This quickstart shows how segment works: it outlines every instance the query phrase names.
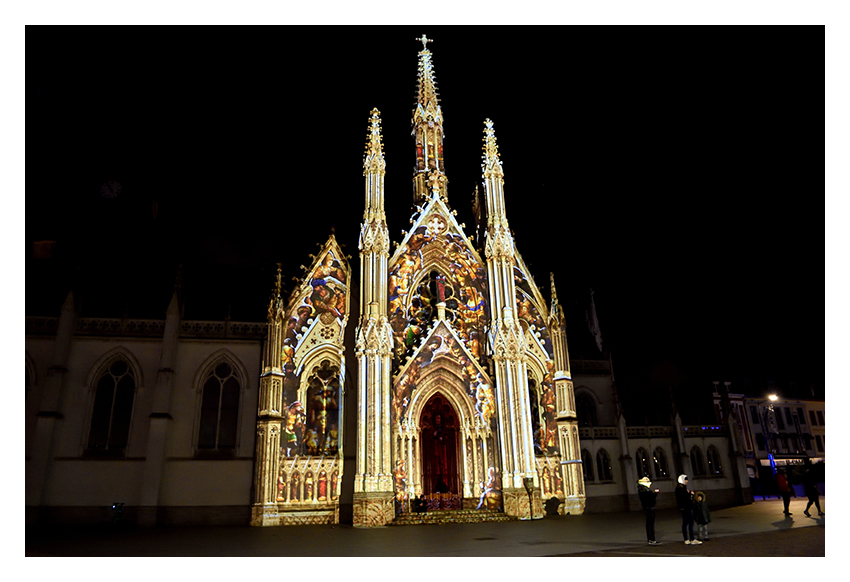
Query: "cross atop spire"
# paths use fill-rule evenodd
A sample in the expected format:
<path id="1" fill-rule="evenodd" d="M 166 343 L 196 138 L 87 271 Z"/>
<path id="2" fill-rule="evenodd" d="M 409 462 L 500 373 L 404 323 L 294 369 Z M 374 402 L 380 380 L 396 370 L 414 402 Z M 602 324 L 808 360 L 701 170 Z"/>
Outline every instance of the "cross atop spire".
<path id="1" fill-rule="evenodd" d="M 427 108 L 430 102 L 434 108 L 439 108 L 435 77 L 431 51 L 427 50 L 427 43 L 433 42 L 424 35 L 419 41 L 423 42 L 423 48 L 419 53 L 418 76 L 418 87 L 417 102 L 422 108 Z M 430 111 L 432 116 L 437 117 L 439 112 L 437 111 Z"/>

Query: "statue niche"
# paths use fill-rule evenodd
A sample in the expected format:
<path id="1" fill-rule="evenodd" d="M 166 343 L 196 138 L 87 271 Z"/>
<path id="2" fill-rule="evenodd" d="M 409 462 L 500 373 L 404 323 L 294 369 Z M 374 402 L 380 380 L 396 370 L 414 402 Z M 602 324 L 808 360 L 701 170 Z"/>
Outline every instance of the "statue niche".
<path id="1" fill-rule="evenodd" d="M 309 376 L 306 396 L 307 406 L 304 446 L 307 455 L 336 455 L 338 448 L 339 404 L 339 368 L 328 360 L 323 360 L 320 365 L 314 368 Z"/>

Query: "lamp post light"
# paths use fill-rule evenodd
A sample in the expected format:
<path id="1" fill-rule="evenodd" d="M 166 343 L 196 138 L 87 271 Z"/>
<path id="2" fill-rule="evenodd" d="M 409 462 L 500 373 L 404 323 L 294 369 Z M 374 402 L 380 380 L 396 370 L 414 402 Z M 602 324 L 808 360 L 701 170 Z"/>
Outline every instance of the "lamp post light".
<path id="1" fill-rule="evenodd" d="M 772 404 L 778 400 L 777 394 L 770 394 L 766 399 L 770 402 L 763 410 L 763 430 L 768 457 L 773 475 L 777 474 L 774 455 L 773 438 L 771 434 L 778 433 L 778 428 L 776 425 L 774 405 Z"/>

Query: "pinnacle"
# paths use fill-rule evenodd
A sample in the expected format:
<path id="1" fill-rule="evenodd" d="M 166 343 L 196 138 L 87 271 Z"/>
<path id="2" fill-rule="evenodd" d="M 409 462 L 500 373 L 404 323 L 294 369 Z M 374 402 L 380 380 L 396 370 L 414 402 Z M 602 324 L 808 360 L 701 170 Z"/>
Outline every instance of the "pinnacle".
<path id="1" fill-rule="evenodd" d="M 383 157 L 383 146 L 381 128 L 380 112 L 377 108 L 373 108 L 370 113 L 369 126 L 367 134 L 367 139 L 365 149 L 365 156 L 366 160 L 374 156 L 379 156 Z M 364 159 L 364 164 L 367 162 Z"/>

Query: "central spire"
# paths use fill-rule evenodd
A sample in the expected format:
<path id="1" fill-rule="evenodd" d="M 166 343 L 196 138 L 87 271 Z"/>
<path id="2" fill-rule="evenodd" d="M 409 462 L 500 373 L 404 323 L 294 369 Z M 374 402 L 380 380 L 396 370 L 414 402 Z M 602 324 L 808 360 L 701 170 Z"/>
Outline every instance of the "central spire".
<path id="1" fill-rule="evenodd" d="M 432 101 L 439 110 L 438 96 L 433 64 L 431 59 L 432 54 L 427 48 L 427 43 L 434 42 L 424 35 L 419 39 L 423 44 L 423 48 L 419 53 L 418 76 L 418 87 L 417 104 L 427 110 L 427 105 Z"/>
<path id="2" fill-rule="evenodd" d="M 431 50 L 426 45 L 433 41 L 424 35 L 417 40 L 423 43 L 423 48 L 419 53 L 417 99 L 416 106 L 413 112 L 413 134 L 416 140 L 416 165 L 414 171 L 414 204 L 418 204 L 427 199 L 436 191 L 445 199 L 447 180 L 444 173 L 443 158 L 443 117 L 439 102 Z"/>

